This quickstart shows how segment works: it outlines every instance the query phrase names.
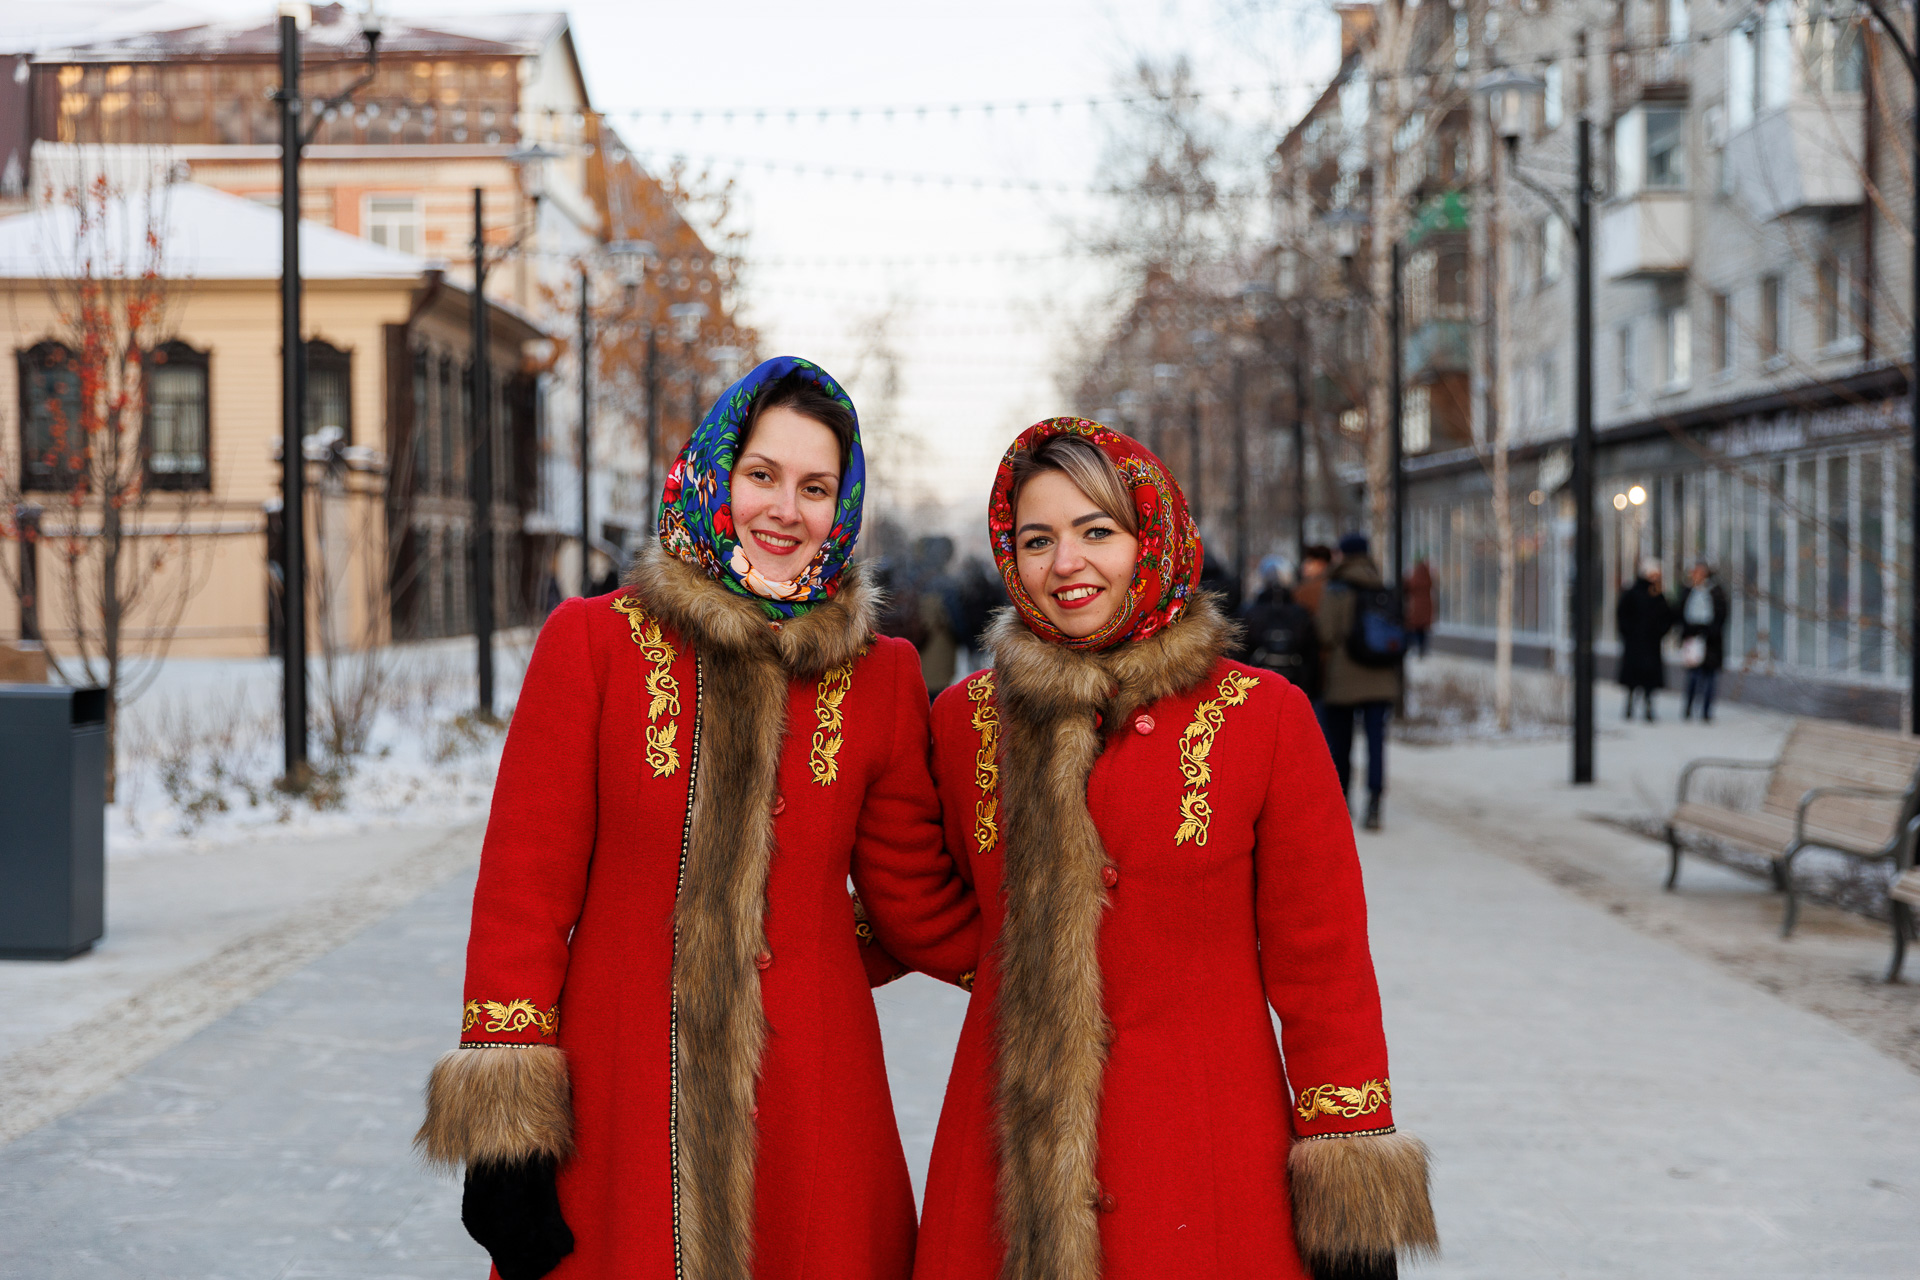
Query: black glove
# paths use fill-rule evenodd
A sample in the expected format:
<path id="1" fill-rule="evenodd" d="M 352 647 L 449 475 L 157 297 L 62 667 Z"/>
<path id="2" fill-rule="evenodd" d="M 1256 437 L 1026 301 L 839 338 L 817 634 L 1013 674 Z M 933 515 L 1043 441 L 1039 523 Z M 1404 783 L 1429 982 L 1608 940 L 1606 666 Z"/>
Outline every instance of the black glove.
<path id="1" fill-rule="evenodd" d="M 502 1280 L 541 1280 L 575 1249 L 574 1237 L 562 1215 L 557 1195 L 555 1160 L 545 1156 L 534 1156 L 524 1160 L 470 1167 L 466 1174 L 461 1220 L 469 1235 L 490 1254 Z"/>
<path id="2" fill-rule="evenodd" d="M 1342 1258 L 1338 1260 L 1320 1259 L 1308 1259 L 1308 1268 L 1313 1280 L 1398 1280 L 1396 1255 L 1391 1251 L 1381 1254 Z"/>

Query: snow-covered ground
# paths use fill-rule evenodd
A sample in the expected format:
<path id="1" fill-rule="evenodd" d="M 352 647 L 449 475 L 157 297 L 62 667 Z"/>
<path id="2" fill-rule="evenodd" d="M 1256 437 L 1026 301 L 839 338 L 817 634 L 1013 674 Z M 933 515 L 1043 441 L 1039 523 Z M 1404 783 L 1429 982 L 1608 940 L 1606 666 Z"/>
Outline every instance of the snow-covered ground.
<path id="1" fill-rule="evenodd" d="M 288 794 L 275 785 L 284 768 L 280 715 L 281 673 L 278 659 L 171 659 L 141 696 L 122 711 L 117 797 L 108 814 L 108 855 L 116 859 L 227 846 L 251 839 L 340 835 L 384 826 L 450 824 L 485 814 L 505 730 L 532 645 L 533 628 L 500 634 L 495 645 L 495 724 L 477 717 L 476 648 L 470 636 L 408 645 L 337 659 L 330 675 L 321 659 L 312 660 L 309 690 L 314 785 L 304 794 Z"/>

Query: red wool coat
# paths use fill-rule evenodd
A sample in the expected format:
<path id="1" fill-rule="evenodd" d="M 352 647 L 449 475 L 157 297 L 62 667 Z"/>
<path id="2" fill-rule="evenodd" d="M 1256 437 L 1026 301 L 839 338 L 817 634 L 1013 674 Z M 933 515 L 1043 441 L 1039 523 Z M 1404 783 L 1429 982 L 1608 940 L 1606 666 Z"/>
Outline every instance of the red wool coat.
<path id="1" fill-rule="evenodd" d="M 462 1045 L 436 1072 L 423 1142 L 449 1162 L 561 1152 L 558 1197 L 577 1244 L 553 1280 L 905 1279 L 911 1269 L 915 1209 L 891 1105 L 866 962 L 884 963 L 873 934 L 893 953 L 952 979 L 972 964 L 974 908 L 944 857 L 928 763 L 927 697 L 911 645 L 870 635 L 871 598 L 856 579 L 831 603 L 773 629 L 754 606 L 657 555 L 643 565 L 636 594 L 567 601 L 545 623 L 523 686 L 500 768 L 474 903 Z M 566 1078 L 535 1097 L 511 1073 L 533 1060 L 506 1045 L 557 1046 Z M 553 1134 L 545 1112 L 571 1092 L 571 1134 Z M 848 874 L 861 891 L 872 925 L 856 921 Z M 488 1129 L 489 1108 L 509 1115 L 505 1136 Z"/>
<path id="2" fill-rule="evenodd" d="M 915 1280 L 1165 1280 L 1169 1277 L 1304 1277 L 1302 1252 L 1361 1258 L 1423 1244 L 1424 1165 L 1400 1178 L 1414 1230 L 1376 1221 L 1357 1235 L 1294 1227 L 1288 1150 L 1317 1135 L 1391 1132 L 1387 1059 L 1350 818 L 1308 699 L 1281 678 L 1220 659 L 1225 627 L 1204 603 L 1158 638 L 1108 655 L 1080 655 L 1043 643 L 1006 613 L 992 641 L 998 666 L 944 692 L 933 707 L 934 759 L 948 842 L 980 902 L 982 963 L 957 1051 L 927 1179 Z M 1303 1145 L 1373 1159 L 1370 1138 Z M 1034 913 L 1037 927 L 1016 929 L 1009 912 Z M 1283 1024 L 1277 1044 L 1268 1006 Z"/>

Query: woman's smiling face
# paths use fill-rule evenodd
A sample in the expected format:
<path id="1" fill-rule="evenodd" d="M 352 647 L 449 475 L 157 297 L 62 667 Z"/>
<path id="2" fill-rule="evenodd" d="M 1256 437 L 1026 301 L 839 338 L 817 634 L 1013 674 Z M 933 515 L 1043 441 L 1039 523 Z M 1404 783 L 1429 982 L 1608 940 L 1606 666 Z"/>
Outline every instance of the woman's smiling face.
<path id="1" fill-rule="evenodd" d="M 1096 505 L 1065 473 L 1049 470 L 1034 475 L 1019 489 L 1015 517 L 1015 548 L 1021 583 L 1042 614 L 1069 638 L 1080 639 L 1096 633 L 1112 619 L 1125 599 L 1139 554 L 1139 541 Z"/>
<path id="2" fill-rule="evenodd" d="M 830 428 L 783 405 L 761 413 L 735 462 L 731 482 L 731 505 L 739 543 L 752 567 L 765 578 L 789 582 L 801 576 L 833 527 L 840 484 L 841 467 L 838 441 Z"/>

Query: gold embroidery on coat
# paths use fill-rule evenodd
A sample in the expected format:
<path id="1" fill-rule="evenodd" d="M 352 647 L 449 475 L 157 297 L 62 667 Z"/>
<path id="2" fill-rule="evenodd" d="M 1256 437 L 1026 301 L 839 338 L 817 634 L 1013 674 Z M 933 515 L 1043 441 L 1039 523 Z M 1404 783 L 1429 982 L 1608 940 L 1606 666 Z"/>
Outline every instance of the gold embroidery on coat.
<path id="1" fill-rule="evenodd" d="M 655 777 L 668 777 L 678 770 L 681 762 L 676 744 L 678 725 L 675 721 L 682 711 L 678 682 L 670 670 L 677 652 L 665 638 L 660 623 L 646 614 L 639 600 L 628 595 L 613 599 L 612 608 L 628 617 L 634 642 L 652 667 L 644 679 L 648 699 L 647 720 L 656 722 L 664 712 L 671 718 L 665 725 L 648 724 L 645 730 L 645 755 Z"/>
<path id="2" fill-rule="evenodd" d="M 490 1034 L 512 1034 L 534 1027 L 545 1036 L 556 1036 L 559 1018 L 557 1003 L 543 1014 L 530 999 L 520 998 L 506 1002 L 469 1000 L 464 1007 L 462 1029 L 463 1035 L 477 1027 Z"/>
<path id="3" fill-rule="evenodd" d="M 969 970 L 960 975 L 957 985 L 964 991 L 971 993 L 974 988 L 977 974 L 977 970 Z"/>
<path id="4" fill-rule="evenodd" d="M 1180 767 L 1186 789 L 1180 800 L 1180 823 L 1175 836 L 1176 844 L 1191 841 L 1203 847 L 1207 842 L 1212 812 L 1206 793 L 1211 780 L 1210 755 L 1215 735 L 1224 722 L 1226 708 L 1245 703 L 1259 678 L 1239 672 L 1229 672 L 1218 685 L 1216 697 L 1203 702 L 1196 708 L 1193 720 L 1183 732 L 1180 745 Z"/>
<path id="5" fill-rule="evenodd" d="M 856 658 L 825 673 L 820 679 L 816 692 L 816 729 L 813 735 L 809 760 L 813 781 L 820 786 L 830 786 L 837 778 L 837 757 L 842 745 L 843 713 L 841 704 L 850 690 Z"/>
<path id="6" fill-rule="evenodd" d="M 981 736 L 975 762 L 975 775 L 980 797 L 976 803 L 975 841 L 978 853 L 986 853 L 997 840 L 998 776 L 997 753 L 998 731 L 997 707 L 993 701 L 994 675 L 989 673 L 967 685 L 967 695 L 974 705 L 971 723 Z"/>
<path id="7" fill-rule="evenodd" d="M 1309 1124 L 1321 1116 L 1327 1116 L 1351 1119 L 1370 1114 L 1390 1105 L 1391 1089 L 1389 1080 L 1369 1080 L 1357 1089 L 1327 1084 L 1301 1091 L 1297 1113 Z"/>

